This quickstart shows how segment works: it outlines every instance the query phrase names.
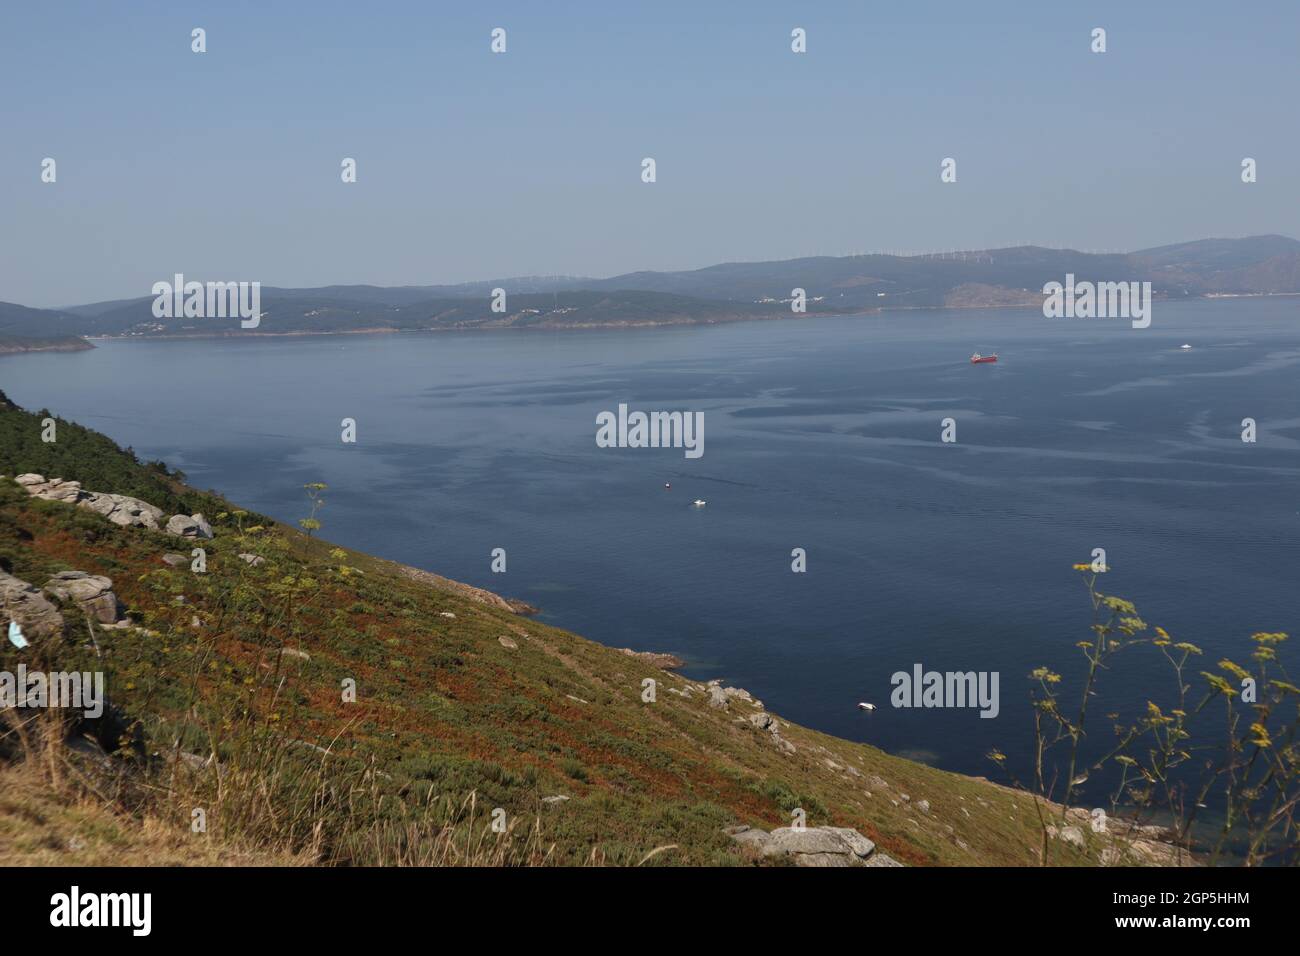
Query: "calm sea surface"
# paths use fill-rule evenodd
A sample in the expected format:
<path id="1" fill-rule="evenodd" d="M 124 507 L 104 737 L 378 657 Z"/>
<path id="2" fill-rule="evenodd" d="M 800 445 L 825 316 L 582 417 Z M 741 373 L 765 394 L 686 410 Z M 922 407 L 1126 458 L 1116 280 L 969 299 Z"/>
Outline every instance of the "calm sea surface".
<path id="1" fill-rule="evenodd" d="M 1152 327 L 1138 331 L 1122 320 L 1046 320 L 1033 311 L 930 312 L 634 331 L 481 333 L 153 342 L 104 341 L 94 352 L 0 358 L 0 387 L 25 408 L 46 407 L 186 471 L 193 483 L 291 523 L 306 514 L 303 483 L 327 482 L 323 537 L 526 600 L 544 609 L 543 619 L 610 645 L 674 652 L 689 661 L 688 675 L 744 686 L 786 718 L 952 769 L 996 776 L 983 755 L 995 745 L 1024 765 L 1031 741 L 1026 673 L 1041 663 L 1075 677 L 1090 618 L 1085 591 L 1071 566 L 1106 548 L 1108 591 L 1134 599 L 1144 619 L 1206 649 L 1205 669 L 1225 655 L 1246 660 L 1251 632 L 1300 629 L 1300 298 L 1156 303 Z M 890 675 L 919 663 L 927 669 L 1000 672 L 1001 714 L 982 720 L 974 710 L 892 709 Z M 623 402 L 638 410 L 703 410 L 705 455 L 692 461 L 675 449 L 598 449 L 595 416 Z M 1136 649 L 1105 677 L 1098 710 L 1168 699 L 1174 684 L 1149 649 Z M 490 573 L 490 551 L 507 549 L 508 573 Z M 357 420 L 358 444 L 340 442 L 342 418 Z M 808 573 L 791 573 L 791 549 L 806 548 Z M 1241 442 L 1242 418 L 1258 421 L 1258 443 Z M 1000 353 L 998 365 L 969 365 L 974 350 Z M 939 441 L 945 417 L 956 419 L 957 443 Z"/>

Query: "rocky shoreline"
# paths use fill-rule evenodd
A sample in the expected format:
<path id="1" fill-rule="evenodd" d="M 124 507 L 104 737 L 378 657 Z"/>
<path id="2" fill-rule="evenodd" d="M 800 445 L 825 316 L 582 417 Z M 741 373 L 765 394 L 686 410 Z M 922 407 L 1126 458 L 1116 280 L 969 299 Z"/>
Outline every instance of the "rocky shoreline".
<path id="1" fill-rule="evenodd" d="M 482 604 L 524 616 L 530 616 L 539 613 L 539 609 L 520 600 L 507 598 L 490 591 L 460 582 L 414 567 L 390 561 L 386 562 L 400 574 L 409 579 L 440 590 L 451 592 Z"/>

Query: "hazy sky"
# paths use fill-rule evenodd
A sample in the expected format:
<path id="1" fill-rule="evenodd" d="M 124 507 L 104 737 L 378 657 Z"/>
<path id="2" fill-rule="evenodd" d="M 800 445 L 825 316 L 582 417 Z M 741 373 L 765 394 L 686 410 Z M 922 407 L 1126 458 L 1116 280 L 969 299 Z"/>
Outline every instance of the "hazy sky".
<path id="1" fill-rule="evenodd" d="M 1089 249 L 1128 249 L 1205 237 L 1277 232 L 1300 237 L 1300 122 L 1300 2 L 1254 2 L 783 2 L 286 2 L 238 0 L 204 3 L 88 2 L 5 3 L 0 13 L 0 300 L 47 307 L 142 294 L 177 271 L 199 280 L 257 280 L 269 285 L 424 284 L 532 274 L 608 275 L 639 269 L 695 268 L 717 262 L 889 249 L 931 250 L 1031 243 Z M 1247 155 L 1258 160 L 1258 183 L 1243 185 L 1239 165 Z M 490 30 L 507 29 L 508 52 L 490 53 Z M 358 160 L 358 183 L 339 180 L 344 156 Z M 190 33 L 197 26 L 207 30 L 207 53 L 192 53 Z M 957 158 L 957 183 L 939 182 L 944 157 Z M 806 28 L 808 53 L 791 53 L 792 28 Z M 1107 53 L 1090 52 L 1092 28 L 1107 29 Z M 641 183 L 641 159 L 656 159 L 658 182 Z M 39 181 L 44 157 L 57 160 L 57 183 Z"/>

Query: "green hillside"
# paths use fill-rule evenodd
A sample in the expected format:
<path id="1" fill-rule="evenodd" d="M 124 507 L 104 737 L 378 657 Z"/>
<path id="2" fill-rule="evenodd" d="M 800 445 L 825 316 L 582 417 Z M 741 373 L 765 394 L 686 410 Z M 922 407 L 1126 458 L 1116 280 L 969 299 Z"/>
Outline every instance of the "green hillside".
<path id="1" fill-rule="evenodd" d="M 212 512 L 219 502 L 214 496 L 197 492 L 181 484 L 185 475 L 171 470 L 162 462 L 141 463 L 131 450 L 123 450 L 104 435 L 53 415 L 47 410 L 30 413 L 20 410 L 0 390 L 0 473 L 11 477 L 30 472 L 53 478 L 78 481 L 88 490 L 109 492 L 142 498 L 172 513 Z M 45 419 L 54 419 L 53 441 L 46 441 Z"/>

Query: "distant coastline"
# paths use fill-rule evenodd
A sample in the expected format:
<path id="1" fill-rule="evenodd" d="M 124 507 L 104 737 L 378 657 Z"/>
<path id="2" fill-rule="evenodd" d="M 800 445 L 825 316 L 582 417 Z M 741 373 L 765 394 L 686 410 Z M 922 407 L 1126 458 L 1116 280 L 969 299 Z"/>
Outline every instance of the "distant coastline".
<path id="1" fill-rule="evenodd" d="M 582 324 L 564 323 L 521 325 L 508 324 L 451 326 L 406 329 L 387 327 L 372 327 L 351 329 L 270 331 L 233 329 L 219 331 L 140 334 L 125 333 L 83 336 L 84 341 L 161 341 L 248 338 L 292 338 L 361 335 L 392 335 L 527 331 L 548 332 L 609 331 L 613 330 L 705 326 L 756 321 L 766 322 L 921 312 L 958 313 L 992 309 L 1011 310 L 1037 310 L 1041 308 L 1041 296 L 1036 296 L 1033 302 L 976 302 L 935 306 L 904 305 L 836 310 L 826 309 L 798 314 L 785 313 L 741 314 L 726 318 L 713 316 L 697 319 L 673 317 L 666 319 Z M 1269 292 L 1265 293 L 1214 293 L 1190 296 L 1155 295 L 1156 301 L 1212 301 L 1222 299 L 1260 299 L 1300 296 L 1300 292 Z M 70 348 L 55 351 L 76 351 Z"/>
<path id="2" fill-rule="evenodd" d="M 34 338 L 0 335 L 0 355 L 21 354 L 35 352 L 66 352 L 83 351 L 96 348 L 86 337 L 66 336 L 47 338 Z"/>
<path id="3" fill-rule="evenodd" d="M 1103 254 L 1032 246 L 911 256 L 880 254 L 718 264 L 701 269 L 672 272 L 641 271 L 603 279 L 558 276 L 503 278 L 451 285 L 409 286 L 338 285 L 310 288 L 273 287 L 244 277 L 208 277 L 207 287 L 253 287 L 261 294 L 238 309 L 255 309 L 262 326 L 244 327 L 235 310 L 199 304 L 189 315 L 157 311 L 155 297 L 143 296 L 45 310 L 0 301 L 0 339 L 34 340 L 7 351 L 74 350 L 84 338 L 221 338 L 231 334 L 273 336 L 522 329 L 563 330 L 649 328 L 836 315 L 871 315 L 895 311 L 1041 308 L 1046 287 L 1071 282 L 1109 285 L 1142 282 L 1151 298 L 1172 301 L 1300 295 L 1300 241 L 1279 234 L 1235 239 L 1208 239 L 1127 253 Z"/>
<path id="4" fill-rule="evenodd" d="M 37 339 L 0 336 L 0 356 L 36 353 L 84 351 L 95 348 L 94 342 L 180 341 L 258 338 L 304 338 L 373 335 L 395 335 L 527 331 L 550 332 L 611 331 L 618 330 L 705 326 L 756 321 L 774 321 L 859 316 L 879 316 L 894 313 L 922 312 L 957 313 L 990 309 L 1027 310 L 1040 308 L 1040 302 L 1029 303 L 994 303 L 976 302 L 964 305 L 914 306 L 903 305 L 861 309 L 823 310 L 799 314 L 737 314 L 731 317 L 686 318 L 674 317 L 657 320 L 580 324 L 566 323 L 519 325 L 475 325 L 416 328 L 369 327 L 350 329 L 290 330 L 281 332 L 235 329 L 166 333 L 121 333 Z M 1158 301 L 1212 301 L 1224 299 L 1261 299 L 1300 296 L 1300 292 L 1270 292 L 1266 293 L 1218 293 L 1181 297 L 1157 296 Z"/>

